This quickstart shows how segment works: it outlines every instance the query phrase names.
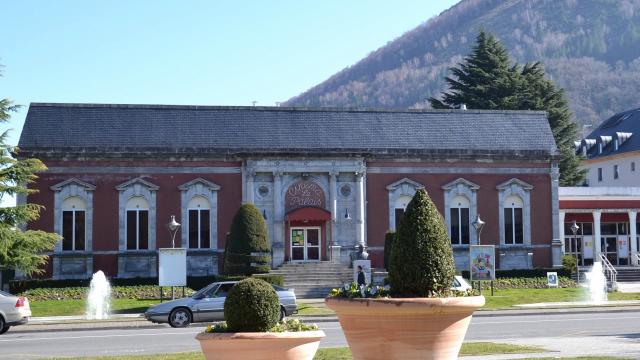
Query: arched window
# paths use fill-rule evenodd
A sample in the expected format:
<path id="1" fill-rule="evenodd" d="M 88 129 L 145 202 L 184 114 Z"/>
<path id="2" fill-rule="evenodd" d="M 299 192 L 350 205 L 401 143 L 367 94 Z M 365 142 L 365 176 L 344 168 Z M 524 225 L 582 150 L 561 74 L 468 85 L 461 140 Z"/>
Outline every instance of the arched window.
<path id="1" fill-rule="evenodd" d="M 523 225 L 524 221 L 523 216 L 524 201 L 518 196 L 512 195 L 506 198 L 504 204 L 504 234 L 505 244 L 515 245 L 516 244 L 524 244 L 524 229 Z"/>
<path id="2" fill-rule="evenodd" d="M 189 248 L 195 249 L 206 248 L 210 248 L 210 209 L 211 207 L 208 199 L 203 196 L 195 196 L 189 201 L 187 211 L 188 209 L 188 234 L 189 238 L 188 240 Z"/>
<path id="3" fill-rule="evenodd" d="M 422 184 L 407 178 L 403 178 L 385 187 L 388 191 L 389 201 L 389 230 L 393 231 L 397 231 L 398 227 L 406 209 L 406 207 L 413 197 L 417 189 L 424 188 Z"/>
<path id="4" fill-rule="evenodd" d="M 129 199 L 126 204 L 126 238 L 127 250 L 147 250 L 149 246 L 149 203 L 143 196 L 134 196 Z"/>
<path id="5" fill-rule="evenodd" d="M 450 231 L 452 244 L 457 245 L 469 245 L 470 241 L 470 201 L 464 196 L 457 196 L 452 199 L 449 210 L 450 212 Z"/>
<path id="6" fill-rule="evenodd" d="M 62 215 L 62 251 L 86 251 L 86 213 L 87 205 L 84 199 L 77 196 L 74 196 L 64 199 L 61 205 Z"/>

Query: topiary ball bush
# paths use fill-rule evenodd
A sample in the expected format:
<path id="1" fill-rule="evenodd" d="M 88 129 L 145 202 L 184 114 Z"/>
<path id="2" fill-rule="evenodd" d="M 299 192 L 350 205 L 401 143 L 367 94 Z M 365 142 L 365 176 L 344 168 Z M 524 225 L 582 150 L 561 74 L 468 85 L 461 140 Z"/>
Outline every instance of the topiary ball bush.
<path id="1" fill-rule="evenodd" d="M 276 292 L 270 284 L 262 280 L 255 278 L 248 278 L 239 282 L 231 288 L 225 300 L 224 307 L 224 316 L 229 332 L 265 332 L 277 325 L 280 317 L 280 301 Z"/>
<path id="2" fill-rule="evenodd" d="M 419 188 L 407 208 L 398 230 L 396 239 L 392 245 L 389 270 L 389 279 L 392 295 L 399 297 L 439 297 L 450 296 L 452 284 L 455 273 L 455 265 L 450 241 L 444 220 L 425 190 Z"/>
<path id="3" fill-rule="evenodd" d="M 266 273 L 270 271 L 271 255 L 271 248 L 269 243 L 267 226 L 263 216 L 257 207 L 252 204 L 245 204 L 240 207 L 233 219 L 225 247 L 224 262 L 224 272 L 228 275 L 249 275 L 261 273 Z"/>

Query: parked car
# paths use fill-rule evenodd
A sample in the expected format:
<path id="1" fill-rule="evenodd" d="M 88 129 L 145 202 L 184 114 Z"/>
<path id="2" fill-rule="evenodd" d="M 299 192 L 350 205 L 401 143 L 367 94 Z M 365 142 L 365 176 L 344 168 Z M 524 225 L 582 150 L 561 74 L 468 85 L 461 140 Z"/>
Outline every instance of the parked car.
<path id="1" fill-rule="evenodd" d="M 0 334 L 3 334 L 7 332 L 11 326 L 26 324 L 31 316 L 31 312 L 28 300 L 26 297 L 15 296 L 3 291 L 0 291 Z"/>
<path id="2" fill-rule="evenodd" d="M 454 277 L 452 290 L 461 291 L 463 292 L 472 289 L 471 285 L 461 276 L 456 275 Z"/>
<path id="3" fill-rule="evenodd" d="M 174 300 L 156 305 L 149 308 L 144 315 L 146 319 L 154 323 L 167 323 L 173 327 L 184 327 L 193 322 L 212 322 L 224 320 L 224 303 L 228 292 L 238 281 L 227 281 L 225 282 L 215 282 L 205 287 L 189 297 Z M 272 285 L 280 300 L 281 306 L 281 311 L 280 318 L 282 319 L 297 312 L 296 298 L 293 290 L 283 288 L 276 285 Z"/>

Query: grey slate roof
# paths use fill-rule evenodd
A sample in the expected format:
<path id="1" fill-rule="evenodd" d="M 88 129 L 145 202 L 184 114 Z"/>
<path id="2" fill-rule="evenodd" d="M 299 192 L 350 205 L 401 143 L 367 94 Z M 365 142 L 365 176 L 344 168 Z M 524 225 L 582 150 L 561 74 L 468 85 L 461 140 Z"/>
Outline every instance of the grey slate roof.
<path id="1" fill-rule="evenodd" d="M 400 154 L 412 155 L 453 153 L 468 154 L 497 154 L 546 158 L 556 153 L 556 146 L 544 112 L 526 111 L 428 110 L 405 110 L 401 111 L 321 108 L 317 109 L 269 107 L 172 106 L 156 105 L 59 104 L 31 103 L 19 143 L 23 154 L 77 153 L 101 155 L 146 152 L 221 154 L 228 156 L 247 154 L 319 154 L 383 155 Z"/>
<path id="2" fill-rule="evenodd" d="M 597 128 L 588 135 L 585 139 L 591 139 L 596 140 L 594 145 L 587 151 L 587 158 L 589 159 L 619 154 L 627 152 L 636 151 L 640 150 L 640 108 L 625 111 L 614 115 L 600 124 Z M 614 141 L 616 138 L 616 133 L 631 133 L 632 135 L 618 146 L 618 150 L 615 150 Z M 601 136 L 611 136 L 611 141 L 604 146 L 601 155 L 598 151 L 598 145 L 601 141 Z M 580 146 L 585 146 L 584 138 Z"/>

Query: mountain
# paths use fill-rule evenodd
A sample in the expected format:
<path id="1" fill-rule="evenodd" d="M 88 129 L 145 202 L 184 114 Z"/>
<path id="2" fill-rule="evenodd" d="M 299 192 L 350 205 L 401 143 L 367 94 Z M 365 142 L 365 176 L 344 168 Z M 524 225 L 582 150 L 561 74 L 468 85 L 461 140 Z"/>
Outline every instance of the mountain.
<path id="1" fill-rule="evenodd" d="M 333 107 L 420 108 L 427 108 L 430 95 L 437 97 L 446 88 L 443 78 L 449 74 L 449 68 L 456 65 L 470 50 L 479 29 L 483 28 L 495 34 L 509 50 L 513 59 L 518 62 L 541 61 L 549 77 L 565 90 L 577 123 L 594 126 L 611 115 L 640 105 L 640 0 L 463 0 L 454 6 L 375 51 L 354 65 L 346 68 L 318 85 L 284 103 L 288 106 Z"/>

